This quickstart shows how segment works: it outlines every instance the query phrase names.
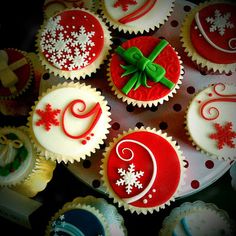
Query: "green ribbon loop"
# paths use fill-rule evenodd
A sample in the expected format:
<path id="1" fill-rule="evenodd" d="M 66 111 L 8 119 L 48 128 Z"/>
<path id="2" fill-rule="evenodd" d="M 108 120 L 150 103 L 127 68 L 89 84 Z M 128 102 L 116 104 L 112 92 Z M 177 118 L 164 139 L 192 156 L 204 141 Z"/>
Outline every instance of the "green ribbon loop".
<path id="1" fill-rule="evenodd" d="M 115 50 L 117 54 L 121 56 L 126 62 L 131 65 L 120 65 L 126 71 L 122 75 L 122 77 L 129 75 L 134 73 L 134 74 L 125 85 L 122 89 L 122 92 L 127 95 L 133 87 L 135 91 L 140 85 L 142 85 L 149 88 L 150 86 L 147 85 L 147 78 L 155 82 L 160 82 L 168 88 L 173 89 L 175 85 L 172 81 L 168 80 L 165 76 L 166 71 L 162 66 L 153 62 L 155 59 L 168 44 L 167 40 L 161 40 L 159 44 L 158 44 L 147 58 L 143 55 L 141 51 L 136 47 L 131 47 L 126 50 L 122 47 L 118 46 L 116 50 Z"/>

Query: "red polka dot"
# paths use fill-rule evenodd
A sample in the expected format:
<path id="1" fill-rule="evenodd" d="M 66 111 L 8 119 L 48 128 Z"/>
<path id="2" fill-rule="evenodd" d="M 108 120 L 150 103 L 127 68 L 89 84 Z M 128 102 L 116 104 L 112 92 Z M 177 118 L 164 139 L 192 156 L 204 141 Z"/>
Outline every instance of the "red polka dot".
<path id="1" fill-rule="evenodd" d="M 186 160 L 182 161 L 184 162 L 184 167 L 187 168 L 189 167 L 189 162 Z"/>
<path id="2" fill-rule="evenodd" d="M 91 132 L 91 136 L 94 136 L 93 132 L 92 134 Z"/>
<path id="3" fill-rule="evenodd" d="M 212 95 L 212 93 L 210 93 L 207 95 L 211 97 Z"/>
<path id="4" fill-rule="evenodd" d="M 214 162 L 211 160 L 207 160 L 205 163 L 206 168 L 211 169 L 214 167 Z"/>
<path id="5" fill-rule="evenodd" d="M 194 179 L 191 183 L 191 187 L 194 189 L 195 189 L 199 188 L 200 184 L 199 181 L 195 180 Z"/>
<path id="6" fill-rule="evenodd" d="M 88 137 L 86 137 L 87 140 L 91 140 L 90 139 L 89 135 Z"/>
<path id="7" fill-rule="evenodd" d="M 84 145 L 88 142 L 85 140 L 83 140 L 82 143 Z"/>

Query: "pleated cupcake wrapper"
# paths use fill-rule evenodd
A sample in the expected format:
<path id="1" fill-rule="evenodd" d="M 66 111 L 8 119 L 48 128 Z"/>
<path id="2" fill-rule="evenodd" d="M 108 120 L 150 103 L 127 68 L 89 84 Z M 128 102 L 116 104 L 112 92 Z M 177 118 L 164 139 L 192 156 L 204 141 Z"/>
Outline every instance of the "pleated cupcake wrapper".
<path id="1" fill-rule="evenodd" d="M 185 184 L 186 173 L 185 172 L 184 163 L 185 157 L 184 157 L 182 152 L 179 147 L 179 146 L 176 145 L 176 141 L 173 141 L 172 137 L 167 135 L 166 133 L 162 133 L 162 131 L 160 130 L 156 130 L 155 128 L 145 127 L 138 128 L 136 127 L 133 129 L 129 129 L 128 131 L 124 131 L 115 138 L 110 143 L 103 154 L 104 158 L 102 158 L 102 163 L 100 168 L 100 172 L 102 183 L 106 189 L 105 192 L 111 198 L 112 198 L 114 203 L 119 205 L 117 206 L 119 207 L 123 207 L 125 211 L 129 211 L 132 213 L 142 214 L 147 215 L 145 214 L 151 213 L 151 215 L 154 211 L 159 212 L 162 208 L 163 210 L 166 206 L 170 206 L 171 202 L 174 202 L 176 198 Z M 123 201 L 113 190 L 110 185 L 106 175 L 107 169 L 107 163 L 109 156 L 109 154 L 114 146 L 119 140 L 125 136 L 134 132 L 136 131 L 146 131 L 151 132 L 160 136 L 164 138 L 170 143 L 177 153 L 180 161 L 181 174 L 180 181 L 178 187 L 173 195 L 169 200 L 162 204 L 154 207 L 145 208 L 143 207 L 136 207 L 129 204 Z"/>
<path id="2" fill-rule="evenodd" d="M 215 214 L 217 214 L 228 223 L 229 228 L 233 231 L 235 231 L 235 227 L 233 226 L 233 222 L 229 217 L 228 213 L 224 210 L 223 209 L 219 209 L 215 204 L 211 203 L 206 203 L 202 201 L 198 200 L 197 201 L 190 203 L 192 202 L 186 202 L 182 203 L 179 207 L 174 208 L 170 213 L 164 220 L 162 224 L 162 227 L 160 231 L 160 236 L 171 236 L 176 223 L 180 219 L 186 216 L 190 213 L 192 212 L 196 212 L 202 209 L 207 209 L 210 211 L 215 212 Z"/>
<path id="3" fill-rule="evenodd" d="M 228 161 L 232 160 L 232 161 L 236 160 L 236 156 L 234 157 L 227 157 L 219 155 L 214 154 L 209 152 L 209 151 L 202 149 L 191 136 L 188 128 L 187 121 L 187 116 L 189 108 L 191 104 L 198 94 L 204 90 L 208 88 L 208 86 L 205 86 L 205 87 L 200 90 L 202 91 L 200 91 L 193 97 L 189 103 L 189 104 L 186 109 L 184 117 L 184 127 L 189 140 L 194 148 L 199 152 L 203 153 L 202 154 L 207 156 L 213 159 Z"/>
<path id="4" fill-rule="evenodd" d="M 110 52 L 112 43 L 111 38 L 110 32 L 107 27 L 100 18 L 94 13 L 85 9 L 81 8 L 71 8 L 59 12 L 56 14 L 58 14 L 65 11 L 74 10 L 82 10 L 91 14 L 99 21 L 103 29 L 104 33 L 104 46 L 100 54 L 92 63 L 85 67 L 81 69 L 68 71 L 62 70 L 50 64 L 47 60 L 43 54 L 40 49 L 40 43 L 41 35 L 48 21 L 46 20 L 45 20 L 40 29 L 36 35 L 36 50 L 40 61 L 47 71 L 54 74 L 55 76 L 59 76 L 64 78 L 67 80 L 76 80 L 85 79 L 86 76 L 91 77 L 92 73 L 96 73 L 98 69 L 100 69 L 101 65 L 104 64 L 107 59 Z"/>
<path id="5" fill-rule="evenodd" d="M 71 210 L 78 209 L 82 209 L 88 211 L 97 217 L 104 227 L 105 235 L 110 235 L 109 232 L 109 226 L 104 216 L 94 207 L 87 204 L 83 204 L 71 202 L 67 202 L 61 209 L 56 212 L 49 222 L 48 227 L 47 225 L 45 236 L 49 236 L 51 235 L 52 225 L 53 222 L 66 212 Z M 90 225 L 88 225 L 88 227 L 93 227 Z"/>
<path id="6" fill-rule="evenodd" d="M 76 82 L 78 83 L 70 82 L 64 82 L 64 83 L 56 85 L 54 85 L 41 95 L 32 107 L 32 111 L 29 114 L 28 121 L 28 125 L 30 132 L 30 136 L 35 147 L 39 154 L 49 160 L 57 161 L 57 163 L 63 162 L 66 164 L 67 162 L 74 163 L 74 160 L 78 162 L 85 159 L 95 153 L 97 149 L 99 149 L 101 144 L 103 144 L 105 139 L 106 139 L 109 132 L 111 117 L 110 119 L 111 114 L 107 105 L 108 103 L 105 99 L 105 97 L 101 95 L 101 92 L 97 91 L 96 90 L 96 89 L 91 87 L 91 85 L 86 85 L 82 83 Z M 37 105 L 41 99 L 42 98 L 47 94 L 55 90 L 60 88 L 64 88 L 65 87 L 69 87 L 80 88 L 82 87 L 88 90 L 93 92 L 95 96 L 99 96 L 101 97 L 101 101 L 100 103 L 103 108 L 103 112 L 107 113 L 106 114 L 107 120 L 107 126 L 102 128 L 104 128 L 104 132 L 101 136 L 98 142 L 94 145 L 93 149 L 87 151 L 82 155 L 74 156 L 66 155 L 58 153 L 53 152 L 46 149 L 38 142 L 36 137 L 35 137 L 32 125 L 32 117 L 36 108 Z"/>
<path id="7" fill-rule="evenodd" d="M 18 52 L 19 52 L 24 55 L 27 61 L 27 62 L 30 66 L 30 74 L 27 82 L 23 88 L 19 91 L 17 91 L 17 93 L 12 94 L 8 96 L 1 96 L 0 94 L 0 100 L 10 100 L 15 99 L 26 92 L 30 87 L 30 86 L 32 83 L 33 78 L 34 74 L 34 70 L 33 65 L 31 61 L 31 59 L 27 52 L 19 50 L 20 49 L 10 48 L 6 48 L 8 49 L 12 49 Z"/>
<path id="8" fill-rule="evenodd" d="M 190 11 L 185 17 L 180 30 L 180 40 L 184 49 L 185 52 L 190 59 L 203 69 L 207 69 L 210 73 L 217 73 L 221 74 L 226 73 L 224 74 L 232 73 L 236 71 L 236 63 L 226 64 L 221 64 L 212 62 L 206 59 L 199 54 L 198 54 L 191 43 L 190 34 L 190 28 L 191 24 L 194 19 L 196 13 L 210 4 L 215 3 L 226 3 L 226 1 L 221 1 L 218 0 L 214 1 L 209 1 L 202 3 L 201 3 Z"/>
<path id="9" fill-rule="evenodd" d="M 166 101 L 170 101 L 168 100 L 173 97 L 177 92 L 178 88 L 179 90 L 182 83 L 184 72 L 183 62 L 182 61 L 177 51 L 175 51 L 178 56 L 178 57 L 180 64 L 180 75 L 178 81 L 173 89 L 168 94 L 161 98 L 156 100 L 144 101 L 136 100 L 131 98 L 127 96 L 118 89 L 115 85 L 111 77 L 110 67 L 112 58 L 110 58 L 109 63 L 107 69 L 107 76 L 110 88 L 117 97 L 119 99 L 120 99 L 128 104 L 132 104 L 134 106 L 138 106 L 139 108 L 144 107 L 144 108 L 148 107 L 157 106 L 160 104 L 162 104 Z"/>
<path id="10" fill-rule="evenodd" d="M 108 12 L 107 11 L 104 3 L 102 2 L 104 1 L 100 1 L 100 4 L 101 14 L 103 18 L 110 27 L 112 27 L 112 29 L 116 29 L 119 31 L 124 33 L 125 34 L 134 34 L 136 35 L 140 33 L 142 34 L 147 33 L 149 33 L 149 31 L 154 31 L 158 29 L 168 20 L 170 16 L 173 11 L 175 3 L 175 0 L 171 0 L 171 5 L 170 9 L 168 13 L 163 19 L 158 21 L 158 22 L 153 21 L 153 24 L 151 25 L 146 25 L 148 26 L 142 29 L 140 28 L 126 26 L 125 24 L 122 24 L 115 20 L 110 17 Z M 158 5 L 158 2 L 157 3 Z"/>

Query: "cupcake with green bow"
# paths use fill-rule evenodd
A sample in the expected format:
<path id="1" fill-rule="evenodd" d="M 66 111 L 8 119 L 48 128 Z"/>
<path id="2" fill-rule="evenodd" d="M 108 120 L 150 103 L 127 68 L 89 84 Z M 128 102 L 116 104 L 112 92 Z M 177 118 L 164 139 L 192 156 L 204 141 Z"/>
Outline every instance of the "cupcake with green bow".
<path id="1" fill-rule="evenodd" d="M 168 41 L 152 36 L 139 36 L 126 41 L 121 45 L 116 48 L 110 59 L 108 70 L 108 76 L 109 84 L 116 96 L 124 102 L 140 107 L 155 106 L 169 100 L 176 92 L 182 82 L 183 74 L 183 68 L 181 59 L 175 49 L 170 45 Z"/>

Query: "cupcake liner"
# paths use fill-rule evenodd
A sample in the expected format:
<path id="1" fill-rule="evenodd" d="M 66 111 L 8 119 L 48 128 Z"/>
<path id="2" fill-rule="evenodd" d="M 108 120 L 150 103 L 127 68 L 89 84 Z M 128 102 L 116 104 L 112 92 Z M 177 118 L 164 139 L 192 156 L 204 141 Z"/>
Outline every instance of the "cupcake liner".
<path id="1" fill-rule="evenodd" d="M 72 8 L 61 11 L 49 19 L 50 20 L 45 20 L 37 34 L 36 39 L 36 46 L 38 55 L 41 62 L 45 69 L 52 73 L 56 76 L 64 77 L 66 79 L 76 80 L 83 79 L 87 76 L 89 77 L 98 70 L 108 57 L 112 42 L 109 30 L 99 17 L 96 14 L 84 9 L 75 8 Z M 82 25 L 80 26 L 79 33 L 70 29 L 71 33 L 70 37 L 72 37 L 72 33 L 76 38 L 76 35 L 81 36 L 85 36 L 87 41 L 82 44 L 80 39 L 77 43 L 76 40 L 68 41 L 65 46 L 64 51 L 51 48 L 50 49 L 49 42 L 41 43 L 41 39 L 45 36 L 47 32 L 51 34 L 51 39 L 53 44 L 60 42 L 55 38 L 54 40 L 54 34 L 61 31 L 61 37 L 67 37 L 62 35 L 69 32 L 62 30 L 65 26 L 60 25 L 61 14 L 71 14 L 70 11 L 83 11 L 87 16 L 84 17 L 84 20 L 88 16 L 97 20 L 96 24 L 98 24 L 101 28 L 102 37 L 104 40 L 104 45 L 98 50 L 99 56 L 94 59 L 95 53 L 90 53 L 91 50 L 95 48 L 97 51 L 97 47 L 91 39 L 94 33 L 99 34 L 98 30 L 96 31 L 86 32 L 85 27 Z M 46 54 L 49 58 L 48 60 L 42 51 L 42 44 L 46 51 L 46 49 L 50 51 L 51 55 Z M 56 25 L 55 33 L 52 29 L 47 29 L 47 25 L 51 23 L 50 22 Z M 65 27 L 69 29 L 70 25 L 66 25 Z M 92 23 L 91 28 L 96 27 Z M 74 30 L 74 24 L 70 27 Z M 61 57 L 63 53 L 64 58 Z M 64 39 L 61 40 L 65 43 Z M 73 50 L 73 57 L 72 54 L 72 48 Z M 78 14 L 79 17 L 82 14 Z M 79 50 L 82 50 L 82 54 Z M 48 61 L 52 59 L 52 62 Z M 69 68 L 70 66 L 74 68 Z M 64 67 L 68 69 L 64 69 Z"/>
<path id="2" fill-rule="evenodd" d="M 103 18 L 110 27 L 126 34 L 148 33 L 149 31 L 153 31 L 158 28 L 166 22 L 173 11 L 175 0 L 167 1 L 162 0 L 158 0 L 158 2 L 154 1 L 148 1 L 147 4 L 145 3 L 138 8 L 134 4 L 134 6 L 127 4 L 127 6 L 123 6 L 122 4 L 116 8 L 112 9 L 112 1 L 106 0 L 100 2 L 101 13 Z M 129 19 L 135 18 L 132 22 L 125 23 L 120 23 L 119 19 L 124 17 L 129 17 Z M 107 11 L 106 4 L 111 8 L 112 12 L 115 16 L 113 19 L 110 13 Z M 122 12 L 122 7 L 128 8 Z M 131 9 L 133 10 L 129 10 L 129 6 Z"/>
<path id="3" fill-rule="evenodd" d="M 83 229 L 84 228 L 81 229 L 75 224 L 80 222 L 79 221 L 86 220 L 86 216 L 80 219 L 78 217 L 75 222 L 72 218 L 71 222 L 67 218 L 66 214 L 72 210 L 82 210 L 88 212 L 98 219 L 100 224 L 102 224 L 104 231 L 104 235 L 109 235 L 109 226 L 104 216 L 94 207 L 86 204 L 82 204 L 71 202 L 70 203 L 66 203 L 51 219 L 46 229 L 46 234 L 44 235 L 48 236 L 51 235 L 52 230 L 53 231 L 57 232 L 59 231 L 66 232 L 68 229 L 67 234 L 71 230 L 74 232 L 79 231 L 80 233 Z M 92 225 L 88 225 L 88 230 L 90 226 Z"/>
<path id="4" fill-rule="evenodd" d="M 107 76 L 109 84 L 110 87 L 113 92 L 117 97 L 117 98 L 122 100 L 122 101 L 128 103 L 126 104 L 131 104 L 135 106 L 142 107 L 146 108 L 147 107 L 157 106 L 158 104 L 162 104 L 166 101 L 170 101 L 168 100 L 173 97 L 177 92 L 177 91 L 182 83 L 182 82 L 184 71 L 183 63 L 178 53 L 173 46 L 171 46 L 172 48 L 175 52 L 179 61 L 180 67 L 180 72 L 178 80 L 175 85 L 173 89 L 171 89 L 169 93 L 164 96 L 159 98 L 155 100 L 146 100 L 148 101 L 139 100 L 132 98 L 125 94 L 119 89 L 116 86 L 112 78 L 111 71 L 111 67 L 112 57 L 110 58 L 109 63 L 107 69 Z"/>
<path id="5" fill-rule="evenodd" d="M 20 73 L 22 74 L 19 74 L 19 72 L 15 73 L 15 70 L 21 68 L 21 66 L 28 65 L 29 65 L 29 72 L 27 81 L 24 84 L 16 86 L 18 85 L 16 84 L 20 81 L 19 80 L 13 84 L 13 90 L 10 95 L 5 95 L 1 94 L 1 89 L 0 92 L 0 100 L 11 100 L 16 98 L 25 93 L 32 83 L 33 77 L 33 65 L 31 61 L 30 57 L 27 52 L 14 48 L 5 48 L 5 49 L 1 51 L 7 51 L 5 50 L 14 51 L 20 55 L 25 56 L 18 60 L 17 60 L 13 62 L 8 65 L 7 61 L 8 61 L 8 58 L 6 58 L 5 53 L 1 54 L 2 59 L 8 66 L 6 67 L 9 69 L 15 74 L 18 79 L 25 79 L 26 75 L 21 71 Z M 5 80 L 7 77 L 8 83 L 10 79 L 11 79 L 9 74 L 5 74 L 0 77 L 0 80 L 2 84 L 3 82 L 1 80 Z M 17 87 L 20 86 L 20 88 Z M 25 58 L 25 62 L 24 60 Z M 17 64 L 18 62 L 18 66 Z"/>
<path id="6" fill-rule="evenodd" d="M 56 160 L 59 164 L 62 160 L 65 163 L 70 162 L 79 161 L 88 157 L 97 150 L 107 137 L 110 126 L 109 122 L 111 122 L 109 108 L 105 99 L 96 89 L 84 84 L 76 83 L 70 82 L 72 83 L 63 82 L 65 83 L 53 86 L 40 96 L 33 107 L 28 118 L 28 125 L 30 128 L 30 135 L 35 146 L 38 152 L 47 159 Z M 50 111 L 53 113 L 54 121 L 48 123 L 43 119 L 40 118 L 39 112 L 44 113 Z M 74 111 L 76 105 L 79 105 L 77 110 L 78 114 Z M 84 99 L 80 99 L 81 96 Z M 55 140 L 54 137 L 58 137 Z"/>
<path id="7" fill-rule="evenodd" d="M 187 230 L 188 232 L 190 231 L 191 235 L 196 235 L 191 230 L 197 230 L 199 235 L 211 235 L 221 235 L 222 231 L 227 235 L 233 235 L 233 232 L 235 232 L 235 228 L 232 221 L 229 217 L 228 213 L 224 210 L 218 208 L 215 204 L 211 203 L 207 203 L 198 200 L 192 203 L 188 202 L 183 203 L 178 207 L 174 208 L 171 212 L 170 215 L 165 218 L 163 222 L 162 227 L 159 233 L 159 236 L 166 236 L 174 234 L 174 230 L 183 231 Z M 187 222 L 184 227 L 183 220 L 184 219 L 192 214 L 196 214 L 195 218 L 195 222 L 189 220 L 189 226 Z M 196 229 L 193 226 L 194 222 L 196 225 Z M 181 229 L 185 227 L 187 229 Z M 203 232 L 204 229 L 207 232 Z"/>
<path id="8" fill-rule="evenodd" d="M 236 121 L 233 114 L 233 108 L 236 96 L 236 94 L 230 93 L 234 91 L 235 84 L 217 83 L 218 84 L 213 84 L 206 87 L 197 93 L 190 102 L 186 110 L 185 119 L 185 128 L 188 138 L 197 151 L 199 151 L 214 159 L 225 160 L 236 160 L 235 149 L 235 142 L 236 132 L 235 134 Z M 226 132 L 226 128 L 228 129 L 229 129 L 228 133 L 222 133 L 222 138 L 226 135 L 230 138 L 226 139 L 220 138 L 219 133 L 222 132 Z M 196 125 L 190 124 L 189 122 L 193 121 L 193 119 L 196 123 Z M 228 123 L 232 123 L 231 127 L 227 127 Z M 214 125 L 219 124 L 219 129 Z M 220 143 L 222 143 L 222 148 L 219 148 Z M 196 134 L 195 127 L 198 131 Z M 227 89 L 231 91 L 227 93 Z M 201 115 L 201 109 L 203 113 Z M 230 136 L 232 133 L 232 137 Z"/>
<path id="9" fill-rule="evenodd" d="M 214 0 L 212 1 L 207 1 L 203 3 L 201 3 L 190 11 L 185 17 L 180 30 L 180 40 L 184 49 L 184 50 L 188 57 L 190 57 L 192 61 L 196 63 L 199 68 L 200 66 L 201 70 L 203 70 L 207 71 L 207 72 L 216 74 L 217 73 L 221 74 L 223 73 L 227 74 L 228 73 L 232 73 L 236 71 L 236 63 L 222 64 L 212 62 L 208 60 L 203 57 L 196 51 L 191 42 L 190 35 L 190 26 L 195 17 L 196 13 L 210 4 L 215 3 L 225 3 L 228 1 L 224 1 Z"/>
<path id="10" fill-rule="evenodd" d="M 159 129 L 158 132 L 155 128 L 151 129 L 150 127 L 145 128 L 144 127 L 140 128 L 130 129 L 128 131 L 124 131 L 123 134 L 118 135 L 118 137 L 113 139 L 113 140 L 105 150 L 104 155 L 100 169 L 101 179 L 109 197 L 112 198 L 114 203 L 118 204 L 119 207 L 124 207 L 124 210 L 128 210 L 132 213 L 143 214 L 152 213 L 161 209 L 163 209 L 171 204 L 179 194 L 180 190 L 184 184 L 185 173 L 184 172 L 184 158 L 181 151 L 179 147 L 173 139 L 165 133 L 162 133 Z M 126 151 L 133 155 L 127 157 L 126 153 L 126 156 L 121 158 L 117 152 L 117 145 L 125 137 L 136 132 L 140 132 L 145 131 L 150 132 L 150 134 L 155 134 L 163 139 L 168 142 L 168 146 L 175 154 L 178 159 L 180 171 L 179 181 L 173 189 L 168 189 L 169 193 L 165 193 L 159 190 L 161 183 L 155 183 L 156 180 L 162 177 L 158 177 L 158 173 L 162 173 L 160 169 L 158 169 L 161 165 L 157 157 L 156 161 L 152 160 L 153 164 L 153 177 L 149 177 L 149 181 L 148 183 L 143 180 L 146 186 L 140 193 L 136 191 L 135 194 L 132 193 L 133 187 L 139 188 L 143 188 L 140 177 L 145 175 L 145 171 L 135 171 L 135 166 L 132 162 L 127 169 L 123 163 L 121 167 L 125 167 L 127 171 L 122 168 L 118 168 L 118 174 L 120 175 L 120 179 L 116 181 L 116 185 L 121 186 L 126 189 L 128 196 L 131 192 L 131 197 L 119 196 L 121 190 L 114 190 L 110 183 L 115 182 L 115 177 L 109 177 L 113 180 L 109 180 L 107 175 L 108 167 L 108 163 L 111 162 L 109 157 L 112 153 L 117 156 L 123 161 L 128 161 L 132 160 L 135 154 L 130 148 L 123 148 L 122 153 L 124 156 Z M 130 185 L 125 182 L 125 176 L 128 172 L 135 177 L 136 182 Z M 143 148 L 148 152 L 151 158 L 151 159 L 159 154 L 154 155 L 153 151 L 159 152 L 156 150 L 150 150 L 145 144 L 139 145 Z M 157 174 L 155 174 L 155 166 L 154 162 L 156 162 L 157 167 Z M 168 196 L 166 200 L 164 196 L 159 196 L 167 194 Z M 173 167 L 174 163 L 169 163 L 168 165 Z M 113 150 L 116 145 L 116 155 Z M 134 143 L 138 144 L 139 141 L 134 140 Z M 154 196 L 157 194 L 159 197 L 155 198 Z M 113 169 L 116 167 L 110 168 L 109 166 L 109 170 Z M 155 185 L 157 185 L 157 190 L 155 189 Z M 128 141 L 131 142 L 129 138 L 127 138 Z M 163 180 L 162 184 L 167 180 Z M 171 176 L 175 175 L 173 172 Z M 142 167 L 138 166 L 137 169 Z M 162 199 L 159 203 L 159 199 Z M 151 203 L 148 203 L 149 200 Z M 154 202 L 152 202 L 153 198 Z"/>

